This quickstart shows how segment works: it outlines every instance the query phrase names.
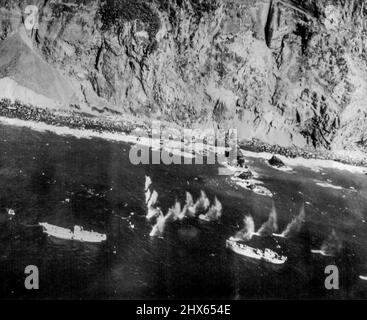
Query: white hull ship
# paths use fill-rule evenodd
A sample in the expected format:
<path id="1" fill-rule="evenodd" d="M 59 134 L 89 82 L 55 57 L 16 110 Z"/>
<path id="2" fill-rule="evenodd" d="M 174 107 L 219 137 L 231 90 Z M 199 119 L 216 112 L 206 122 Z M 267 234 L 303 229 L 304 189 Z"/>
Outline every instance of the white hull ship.
<path id="1" fill-rule="evenodd" d="M 323 250 L 311 250 L 312 255 L 313 254 L 317 254 L 325 257 L 332 257 L 335 255 L 326 252 Z"/>
<path id="2" fill-rule="evenodd" d="M 280 238 L 284 238 L 286 237 L 282 234 L 278 234 L 274 233 L 271 235 L 274 237 Z"/>
<path id="3" fill-rule="evenodd" d="M 270 263 L 279 265 L 283 264 L 287 261 L 287 257 L 280 255 L 273 251 L 269 249 L 261 250 L 262 249 L 253 248 L 244 244 L 240 243 L 234 238 L 231 238 L 226 241 L 226 247 L 232 251 L 240 255 L 248 257 L 253 259 L 265 261 Z"/>
<path id="4" fill-rule="evenodd" d="M 69 229 L 56 226 L 46 223 L 38 223 L 43 228 L 43 232 L 50 236 L 60 239 L 68 240 L 72 240 L 85 242 L 96 243 L 100 243 L 107 240 L 107 236 L 104 234 L 100 234 L 96 232 L 92 231 L 85 231 L 82 227 L 78 226 L 74 226 L 74 230 L 73 231 Z"/>

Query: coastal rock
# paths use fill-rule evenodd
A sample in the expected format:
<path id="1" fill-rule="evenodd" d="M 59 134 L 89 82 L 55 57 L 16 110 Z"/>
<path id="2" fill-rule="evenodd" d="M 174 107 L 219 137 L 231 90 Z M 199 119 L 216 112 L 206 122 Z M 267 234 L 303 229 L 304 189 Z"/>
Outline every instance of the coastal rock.
<path id="1" fill-rule="evenodd" d="M 253 173 L 249 170 L 248 170 L 241 172 L 237 177 L 240 179 L 244 180 L 248 180 L 252 178 L 253 177 Z"/>
<path id="2" fill-rule="evenodd" d="M 363 2 L 350 0 L 319 1 L 313 0 L 298 1 L 292 0 L 155 0 L 53 1 L 31 0 L 26 3 L 36 5 L 39 11 L 38 28 L 26 31 L 23 41 L 29 44 L 26 50 L 39 61 L 22 68 L 15 51 L 10 46 L 19 35 L 28 16 L 25 12 L 25 1 L 0 0 L 0 49 L 15 53 L 5 62 L 0 58 L 0 96 L 29 103 L 46 105 L 50 108 L 68 108 L 71 102 L 84 112 L 108 115 L 128 115 L 165 120 L 184 126 L 204 128 L 238 128 L 239 138 L 250 140 L 255 138 L 272 145 L 366 152 L 367 128 L 367 84 L 366 25 L 367 9 Z M 45 74 L 53 75 L 50 82 L 45 85 Z"/>
<path id="3" fill-rule="evenodd" d="M 268 161 L 270 165 L 275 167 L 280 168 L 285 167 L 285 165 L 282 160 L 277 157 L 278 156 L 273 155 L 273 157 Z"/>

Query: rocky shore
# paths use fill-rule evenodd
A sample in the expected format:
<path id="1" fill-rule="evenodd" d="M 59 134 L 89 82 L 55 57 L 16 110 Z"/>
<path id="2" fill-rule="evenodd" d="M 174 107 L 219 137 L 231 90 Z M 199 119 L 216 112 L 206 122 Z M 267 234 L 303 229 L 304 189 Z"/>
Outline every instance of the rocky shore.
<path id="1" fill-rule="evenodd" d="M 295 147 L 282 147 L 280 146 L 267 144 L 255 139 L 254 140 L 241 142 L 240 147 L 247 150 L 255 152 L 263 152 L 282 155 L 289 158 L 293 158 L 300 157 L 306 159 L 331 160 L 346 164 L 357 166 L 367 166 L 367 154 L 363 157 L 356 158 L 352 158 L 348 156 L 348 152 L 346 150 L 344 156 L 337 155 L 331 151 L 327 150 L 303 149 Z"/>
<path id="2" fill-rule="evenodd" d="M 49 110 L 22 103 L 18 101 L 12 102 L 6 98 L 0 101 L 0 116 L 8 118 L 39 122 L 58 127 L 67 127 L 73 129 L 86 130 L 90 130 L 101 133 L 105 132 L 130 134 L 136 129 L 146 131 L 148 136 L 150 136 L 149 124 L 145 123 L 140 123 L 119 119 L 115 119 L 98 117 L 75 111 L 70 112 Z M 367 158 L 355 159 L 351 159 L 347 157 L 338 157 L 330 151 L 324 150 L 307 150 L 294 147 L 286 148 L 267 144 L 255 139 L 251 141 L 245 141 L 240 143 L 240 147 L 244 149 L 256 152 L 264 152 L 283 155 L 289 158 L 301 157 L 307 159 L 334 160 L 346 164 L 358 166 L 367 166 Z"/>
<path id="3" fill-rule="evenodd" d="M 0 100 L 0 116 L 9 118 L 13 118 L 28 121 L 42 122 L 54 126 L 64 126 L 73 129 L 84 129 L 91 130 L 102 133 L 103 132 L 118 133 L 120 132 L 129 134 L 139 125 L 124 121 L 113 121 L 107 118 L 94 117 L 90 115 L 76 112 L 64 112 L 59 111 L 57 112 L 29 105 L 23 104 L 17 101 L 13 103 L 9 99 Z"/>

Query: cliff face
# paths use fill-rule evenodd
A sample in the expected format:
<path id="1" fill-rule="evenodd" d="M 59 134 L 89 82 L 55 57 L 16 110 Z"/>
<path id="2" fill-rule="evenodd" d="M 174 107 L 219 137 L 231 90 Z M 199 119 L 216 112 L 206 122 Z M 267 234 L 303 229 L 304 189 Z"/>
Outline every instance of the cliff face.
<path id="1" fill-rule="evenodd" d="M 21 29 L 26 15 L 23 8 L 32 3 L 39 7 L 39 29 L 26 32 L 36 53 L 62 77 L 68 79 L 73 91 L 67 90 L 74 104 L 92 112 L 129 114 L 150 116 L 190 126 L 205 126 L 238 127 L 241 138 L 257 138 L 266 142 L 287 146 L 291 145 L 367 151 L 367 74 L 366 29 L 365 22 L 367 14 L 366 1 L 348 0 L 109 0 L 102 1 L 78 0 L 20 1 L 1 0 L 0 46 Z M 34 92 L 52 98 L 35 87 Z M 22 87 L 32 87 L 30 83 L 22 83 Z M 0 77 L 4 68 L 0 61 Z"/>

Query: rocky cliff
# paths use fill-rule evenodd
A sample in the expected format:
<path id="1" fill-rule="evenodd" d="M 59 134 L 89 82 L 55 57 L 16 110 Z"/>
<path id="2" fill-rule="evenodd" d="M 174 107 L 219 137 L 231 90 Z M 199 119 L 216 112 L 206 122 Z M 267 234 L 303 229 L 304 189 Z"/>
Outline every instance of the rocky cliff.
<path id="1" fill-rule="evenodd" d="M 12 90 L 11 97 L 25 99 L 30 96 L 18 93 L 28 89 L 36 95 L 35 102 L 41 96 L 54 102 L 49 107 L 79 108 L 85 111 L 99 114 L 134 115 L 163 119 L 187 126 L 202 126 L 237 127 L 241 138 L 256 138 L 272 144 L 304 146 L 361 152 L 367 150 L 367 52 L 366 1 L 348 0 L 110 0 L 101 1 L 80 0 L 0 0 L 0 97 L 11 80 L 23 90 Z M 38 26 L 25 31 L 24 24 L 28 16 L 24 9 L 31 4 L 38 6 Z M 44 74 L 54 73 L 49 79 L 40 75 L 24 77 L 20 70 Z M 27 65 L 23 60 L 30 55 L 34 58 Z M 9 51 L 9 43 L 18 49 Z M 1 57 L 6 52 L 7 60 Z"/>

